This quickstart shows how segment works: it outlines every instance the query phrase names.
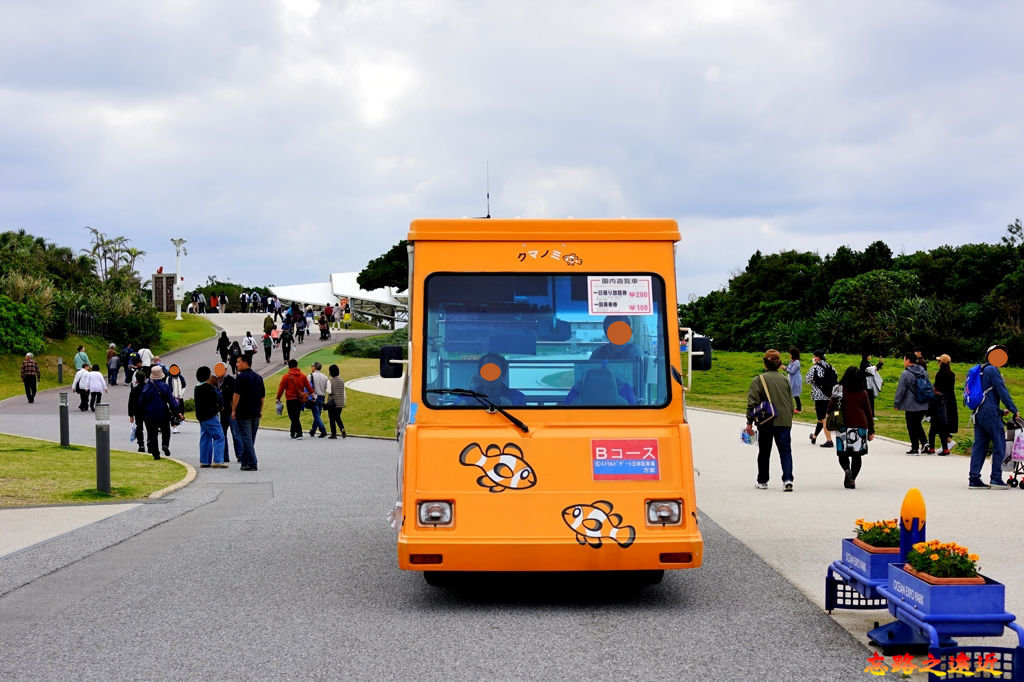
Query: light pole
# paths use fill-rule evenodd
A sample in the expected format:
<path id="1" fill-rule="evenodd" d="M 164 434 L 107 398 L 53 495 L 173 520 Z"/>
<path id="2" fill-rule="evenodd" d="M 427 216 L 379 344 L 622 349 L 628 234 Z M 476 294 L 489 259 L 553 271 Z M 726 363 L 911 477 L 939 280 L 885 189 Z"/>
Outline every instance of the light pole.
<path id="1" fill-rule="evenodd" d="M 187 251 L 184 247 L 186 240 L 182 238 L 173 238 L 169 239 L 176 249 L 176 266 L 175 281 L 173 289 L 173 296 L 176 312 L 176 316 L 175 320 L 182 321 L 181 310 L 184 295 L 183 278 L 181 274 L 181 257 L 183 253 L 187 256 Z"/>

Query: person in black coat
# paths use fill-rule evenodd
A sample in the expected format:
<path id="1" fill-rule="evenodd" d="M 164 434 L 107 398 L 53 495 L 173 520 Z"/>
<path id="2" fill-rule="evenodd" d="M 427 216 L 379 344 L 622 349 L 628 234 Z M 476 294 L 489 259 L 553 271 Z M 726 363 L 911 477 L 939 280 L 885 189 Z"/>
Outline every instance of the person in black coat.
<path id="1" fill-rule="evenodd" d="M 130 422 L 136 425 L 136 441 L 138 445 L 138 452 L 146 452 L 144 420 L 139 408 L 139 398 L 143 387 L 148 379 L 145 372 L 140 369 L 135 372 L 128 400 L 128 413 Z"/>
<path id="2" fill-rule="evenodd" d="M 929 444 L 927 452 L 931 454 L 936 454 L 935 444 L 935 436 L 938 435 L 941 441 L 942 449 L 937 454 L 942 455 L 950 455 L 950 434 L 958 432 L 958 419 L 957 402 L 955 392 L 955 374 L 950 368 L 951 359 L 948 354 L 943 354 L 937 358 L 940 364 L 934 379 L 933 385 L 936 397 L 929 406 L 929 413 L 931 417 L 931 423 L 928 436 Z"/>

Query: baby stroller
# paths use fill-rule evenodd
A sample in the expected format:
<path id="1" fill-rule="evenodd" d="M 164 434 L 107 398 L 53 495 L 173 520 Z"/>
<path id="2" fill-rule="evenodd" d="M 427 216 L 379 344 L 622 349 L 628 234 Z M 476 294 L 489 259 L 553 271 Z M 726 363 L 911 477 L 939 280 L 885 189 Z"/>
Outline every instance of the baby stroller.
<path id="1" fill-rule="evenodd" d="M 1006 429 L 1006 438 L 1005 453 L 1002 465 L 1002 471 L 1010 473 L 1007 483 L 1011 488 L 1019 487 L 1024 491 L 1024 418 L 1018 416 L 1005 423 Z"/>
<path id="2" fill-rule="evenodd" d="M 328 324 L 326 317 L 322 316 L 319 322 L 320 340 L 330 340 L 330 332 Z"/>

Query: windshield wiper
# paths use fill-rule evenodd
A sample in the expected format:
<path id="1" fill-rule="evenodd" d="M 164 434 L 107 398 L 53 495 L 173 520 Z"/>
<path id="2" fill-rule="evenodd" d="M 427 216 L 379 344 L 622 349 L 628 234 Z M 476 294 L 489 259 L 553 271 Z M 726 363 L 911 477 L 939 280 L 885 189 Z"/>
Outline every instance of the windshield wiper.
<path id="1" fill-rule="evenodd" d="M 492 414 L 496 412 L 501 414 L 524 433 L 528 433 L 529 429 L 523 422 L 489 399 L 487 395 L 473 390 L 460 388 L 454 388 L 452 389 L 427 389 L 427 393 L 473 397 L 487 408 L 487 412 Z"/>

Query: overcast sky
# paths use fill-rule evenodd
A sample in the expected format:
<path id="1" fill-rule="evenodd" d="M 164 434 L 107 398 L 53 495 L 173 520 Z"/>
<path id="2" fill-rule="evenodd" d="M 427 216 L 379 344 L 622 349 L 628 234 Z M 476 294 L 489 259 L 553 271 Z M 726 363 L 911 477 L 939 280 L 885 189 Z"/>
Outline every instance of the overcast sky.
<path id="1" fill-rule="evenodd" d="M 490 166 L 491 214 L 496 217 L 668 217 L 678 220 L 683 237 L 678 256 L 680 300 L 723 287 L 754 251 L 815 250 L 824 255 L 844 243 L 859 249 L 880 238 L 897 253 L 973 241 L 999 241 L 1008 223 L 1024 214 L 1024 2 L 761 2 L 756 0 L 519 2 L 250 0 L 38 1 L 0 0 L 0 229 L 22 229 L 75 249 L 88 246 L 87 224 L 146 251 L 142 272 L 174 268 L 173 236 L 189 240 L 183 270 L 192 285 L 212 274 L 244 284 L 291 284 L 326 280 L 330 272 L 359 270 L 405 236 L 412 218 L 484 215 L 487 162 Z"/>

